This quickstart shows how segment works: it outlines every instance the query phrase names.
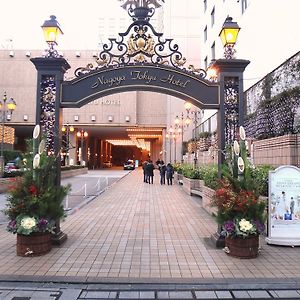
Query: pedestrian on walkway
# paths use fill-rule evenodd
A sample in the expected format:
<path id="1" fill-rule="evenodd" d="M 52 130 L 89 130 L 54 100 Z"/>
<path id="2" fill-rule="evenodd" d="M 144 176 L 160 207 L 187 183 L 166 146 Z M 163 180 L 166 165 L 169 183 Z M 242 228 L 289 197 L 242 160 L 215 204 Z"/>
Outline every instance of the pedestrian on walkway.
<path id="1" fill-rule="evenodd" d="M 158 168 L 159 170 L 162 163 L 162 159 L 161 161 L 159 157 L 158 160 L 156 162 L 157 170 Z"/>
<path id="2" fill-rule="evenodd" d="M 174 173 L 174 169 L 171 163 L 168 163 L 166 169 L 167 184 L 170 185 L 172 185 L 172 181 Z"/>
<path id="3" fill-rule="evenodd" d="M 160 168 L 159 167 L 160 175 L 160 182 L 161 186 L 163 184 L 165 184 L 165 179 L 166 171 L 167 169 L 165 163 L 164 165 L 164 161 L 161 161 Z"/>
<path id="4" fill-rule="evenodd" d="M 142 165 L 143 172 L 144 182 L 147 183 L 147 172 L 146 167 L 148 163 L 147 161 L 144 161 Z"/>
<path id="5" fill-rule="evenodd" d="M 151 184 L 149 183 L 153 184 L 154 170 L 154 165 L 152 161 L 152 160 L 149 159 L 149 160 L 146 166 L 147 180 L 148 183 Z"/>

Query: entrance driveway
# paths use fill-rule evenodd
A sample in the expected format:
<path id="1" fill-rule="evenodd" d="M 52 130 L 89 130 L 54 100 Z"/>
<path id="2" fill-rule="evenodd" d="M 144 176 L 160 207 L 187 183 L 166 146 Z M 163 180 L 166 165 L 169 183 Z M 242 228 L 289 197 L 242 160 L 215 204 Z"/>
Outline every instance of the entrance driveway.
<path id="1" fill-rule="evenodd" d="M 227 256 L 224 252 L 209 245 L 206 241 L 216 229 L 216 224 L 213 218 L 202 209 L 200 198 L 187 196 L 178 185 L 160 185 L 158 173 L 155 173 L 154 184 L 144 184 L 141 170 L 135 170 L 120 180 L 94 200 L 70 216 L 62 224 L 62 230 L 68 234 L 68 239 L 61 247 L 53 248 L 49 254 L 39 257 L 17 257 L 15 248 L 16 236 L 5 231 L 5 225 L 0 225 L 0 278 L 16 278 L 20 275 L 27 275 L 30 279 L 46 280 L 63 278 L 65 280 L 71 279 L 81 281 L 103 281 L 108 280 L 129 282 L 142 280 L 147 283 L 153 281 L 160 282 L 196 282 L 201 279 L 209 280 L 241 278 L 245 279 L 274 278 L 300 278 L 300 253 L 299 248 L 269 246 L 261 239 L 262 251 L 257 259 L 241 260 Z"/>

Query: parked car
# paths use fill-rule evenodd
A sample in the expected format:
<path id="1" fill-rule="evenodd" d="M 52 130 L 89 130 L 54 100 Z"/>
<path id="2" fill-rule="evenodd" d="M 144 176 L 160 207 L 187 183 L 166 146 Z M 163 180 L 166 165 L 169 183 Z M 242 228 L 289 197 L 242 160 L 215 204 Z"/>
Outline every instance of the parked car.
<path id="1" fill-rule="evenodd" d="M 19 166 L 14 162 L 8 162 L 4 167 L 4 172 L 9 173 L 15 172 L 20 170 Z"/>
<path id="2" fill-rule="evenodd" d="M 135 168 L 135 164 L 133 160 L 129 160 L 125 162 L 124 165 L 124 170 L 134 170 Z"/>
<path id="3" fill-rule="evenodd" d="M 106 168 L 111 168 L 112 167 L 112 163 L 109 161 L 105 161 L 107 162 L 103 162 L 103 167 Z"/>

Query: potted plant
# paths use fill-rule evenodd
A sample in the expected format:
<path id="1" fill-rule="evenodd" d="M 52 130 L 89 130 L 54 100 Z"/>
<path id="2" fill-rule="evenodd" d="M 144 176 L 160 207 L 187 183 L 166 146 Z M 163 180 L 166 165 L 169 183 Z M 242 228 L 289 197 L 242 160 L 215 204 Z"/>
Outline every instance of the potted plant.
<path id="1" fill-rule="evenodd" d="M 252 258 L 257 257 L 259 245 L 259 236 L 265 229 L 266 214 L 265 210 L 266 202 L 260 200 L 251 175 L 250 168 L 246 155 L 245 138 L 244 128 L 240 127 L 240 143 L 234 142 L 232 154 L 229 155 L 228 163 L 228 167 L 223 169 L 224 175 L 219 187 L 216 191 L 215 195 L 212 200 L 211 205 L 217 207 L 217 221 L 222 227 L 225 238 L 225 252 L 229 255 L 241 258 Z"/>
<path id="2" fill-rule="evenodd" d="M 264 224 L 266 219 L 265 208 L 265 201 L 261 201 L 255 193 L 251 190 L 244 190 L 232 184 L 228 179 L 224 179 L 221 184 L 221 187 L 217 189 L 212 201 L 213 206 L 217 207 L 217 222 L 222 225 L 223 231 L 225 235 L 225 250 L 227 254 L 242 258 L 250 258 L 258 256 L 259 240 L 259 235 L 263 232 L 265 228 Z"/>
<path id="3" fill-rule="evenodd" d="M 7 231 L 17 234 L 17 255 L 22 256 L 36 256 L 44 254 L 51 250 L 51 234 L 54 232 L 56 221 L 65 216 L 62 201 L 70 190 L 70 186 L 58 186 L 55 184 L 56 168 L 56 157 L 47 155 L 45 149 L 45 142 L 43 139 L 39 145 L 38 153 L 34 156 L 34 152 L 31 148 L 24 159 L 24 172 L 23 177 L 18 178 L 9 190 L 7 200 L 8 202 L 7 207 L 4 211 L 10 220 L 7 227 Z M 35 132 L 34 137 L 37 141 L 39 129 Z"/>

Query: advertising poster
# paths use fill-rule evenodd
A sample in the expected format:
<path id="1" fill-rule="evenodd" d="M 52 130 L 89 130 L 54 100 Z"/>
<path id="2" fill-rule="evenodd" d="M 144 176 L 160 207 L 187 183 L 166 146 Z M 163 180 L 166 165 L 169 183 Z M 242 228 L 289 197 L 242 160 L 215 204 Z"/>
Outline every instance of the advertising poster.
<path id="1" fill-rule="evenodd" d="M 269 172 L 269 216 L 268 237 L 266 240 L 269 244 L 288 245 L 294 246 L 295 245 L 300 245 L 300 169 L 293 166 L 283 166 Z"/>

